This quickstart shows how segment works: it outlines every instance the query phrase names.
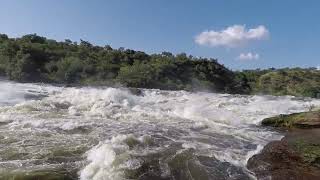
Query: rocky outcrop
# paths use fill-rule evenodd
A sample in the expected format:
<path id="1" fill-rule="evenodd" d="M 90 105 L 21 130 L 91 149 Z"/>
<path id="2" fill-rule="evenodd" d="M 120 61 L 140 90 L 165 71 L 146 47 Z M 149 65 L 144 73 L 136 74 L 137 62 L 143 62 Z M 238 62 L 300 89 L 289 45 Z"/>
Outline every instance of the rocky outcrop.
<path id="1" fill-rule="evenodd" d="M 248 169 L 255 173 L 258 179 L 289 180 L 316 180 L 320 179 L 320 115 L 320 111 L 313 111 L 315 112 L 298 113 L 290 115 L 282 115 L 275 117 L 265 119 L 262 124 L 267 126 L 280 127 L 285 133 L 285 137 L 280 141 L 275 141 L 268 144 L 259 154 L 255 155 L 249 159 L 247 165 Z"/>
<path id="2" fill-rule="evenodd" d="M 262 125 L 277 127 L 290 128 L 320 128 L 320 110 L 316 111 L 313 111 L 301 113 L 297 113 L 288 115 L 280 115 L 278 116 L 265 119 L 262 121 Z"/>
<path id="3" fill-rule="evenodd" d="M 310 164 L 304 160 L 303 154 L 296 151 L 285 141 L 276 141 L 269 144 L 262 150 L 260 154 L 255 155 L 249 159 L 247 167 L 250 170 L 255 173 L 256 177 L 259 179 L 288 180 L 316 180 L 320 179 L 320 168 L 316 166 Z"/>

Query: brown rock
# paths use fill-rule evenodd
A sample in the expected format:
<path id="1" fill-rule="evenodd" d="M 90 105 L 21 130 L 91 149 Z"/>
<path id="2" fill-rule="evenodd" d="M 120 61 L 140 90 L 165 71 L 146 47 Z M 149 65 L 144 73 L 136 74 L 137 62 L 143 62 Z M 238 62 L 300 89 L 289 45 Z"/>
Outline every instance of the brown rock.
<path id="1" fill-rule="evenodd" d="M 275 141 L 270 143 L 258 154 L 250 158 L 247 165 L 248 169 L 255 173 L 258 179 L 286 180 L 320 180 L 320 168 L 314 167 L 309 164 L 305 162 L 301 154 L 293 150 L 288 144 L 285 139 L 281 141 Z"/>

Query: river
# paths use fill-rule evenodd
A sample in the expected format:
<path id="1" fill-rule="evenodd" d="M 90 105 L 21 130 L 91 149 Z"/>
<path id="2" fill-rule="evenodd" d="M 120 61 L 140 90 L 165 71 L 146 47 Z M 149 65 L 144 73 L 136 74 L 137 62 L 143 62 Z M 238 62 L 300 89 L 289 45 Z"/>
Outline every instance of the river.
<path id="1" fill-rule="evenodd" d="M 309 98 L 262 96 L 252 96 L 221 94 L 202 92 L 194 93 L 183 91 L 170 91 L 142 89 L 140 95 L 135 95 L 125 88 L 93 87 L 59 87 L 43 84 L 23 84 L 0 80 L 0 179 L 29 176 L 35 172 L 39 174 L 44 173 L 65 174 L 69 179 L 92 180 L 144 179 L 160 180 L 169 179 L 181 180 L 232 179 L 254 179 L 254 175 L 246 169 L 246 161 L 264 147 L 268 142 L 281 139 L 282 134 L 259 125 L 262 119 L 276 115 L 305 111 L 314 106 L 320 106 L 320 101 Z"/>

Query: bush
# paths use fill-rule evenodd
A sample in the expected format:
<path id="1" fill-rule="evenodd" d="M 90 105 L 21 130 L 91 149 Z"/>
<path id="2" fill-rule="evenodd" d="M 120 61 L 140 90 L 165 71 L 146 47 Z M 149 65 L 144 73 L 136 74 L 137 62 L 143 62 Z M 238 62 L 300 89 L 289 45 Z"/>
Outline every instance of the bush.
<path id="1" fill-rule="evenodd" d="M 82 61 L 77 58 L 73 57 L 67 57 L 57 63 L 57 69 L 58 69 L 56 73 L 56 80 L 59 81 L 70 83 L 74 83 L 80 80 L 83 69 L 83 65 Z"/>

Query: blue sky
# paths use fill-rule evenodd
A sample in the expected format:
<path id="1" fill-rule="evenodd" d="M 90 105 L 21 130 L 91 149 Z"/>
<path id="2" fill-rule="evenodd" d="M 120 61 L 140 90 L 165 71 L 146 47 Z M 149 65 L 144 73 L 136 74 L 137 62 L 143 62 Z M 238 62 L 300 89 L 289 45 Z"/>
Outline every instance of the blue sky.
<path id="1" fill-rule="evenodd" d="M 70 39 L 78 42 L 80 38 L 99 45 L 108 44 L 115 48 L 122 47 L 154 53 L 165 51 L 176 53 L 184 52 L 197 56 L 217 58 L 219 62 L 233 69 L 242 69 L 280 67 L 314 67 L 320 65 L 320 1 L 316 0 L 270 0 L 266 1 L 250 0 L 156 0 L 35 0 L 0 0 L 0 32 L 15 37 L 30 33 L 34 33 L 58 40 Z"/>

